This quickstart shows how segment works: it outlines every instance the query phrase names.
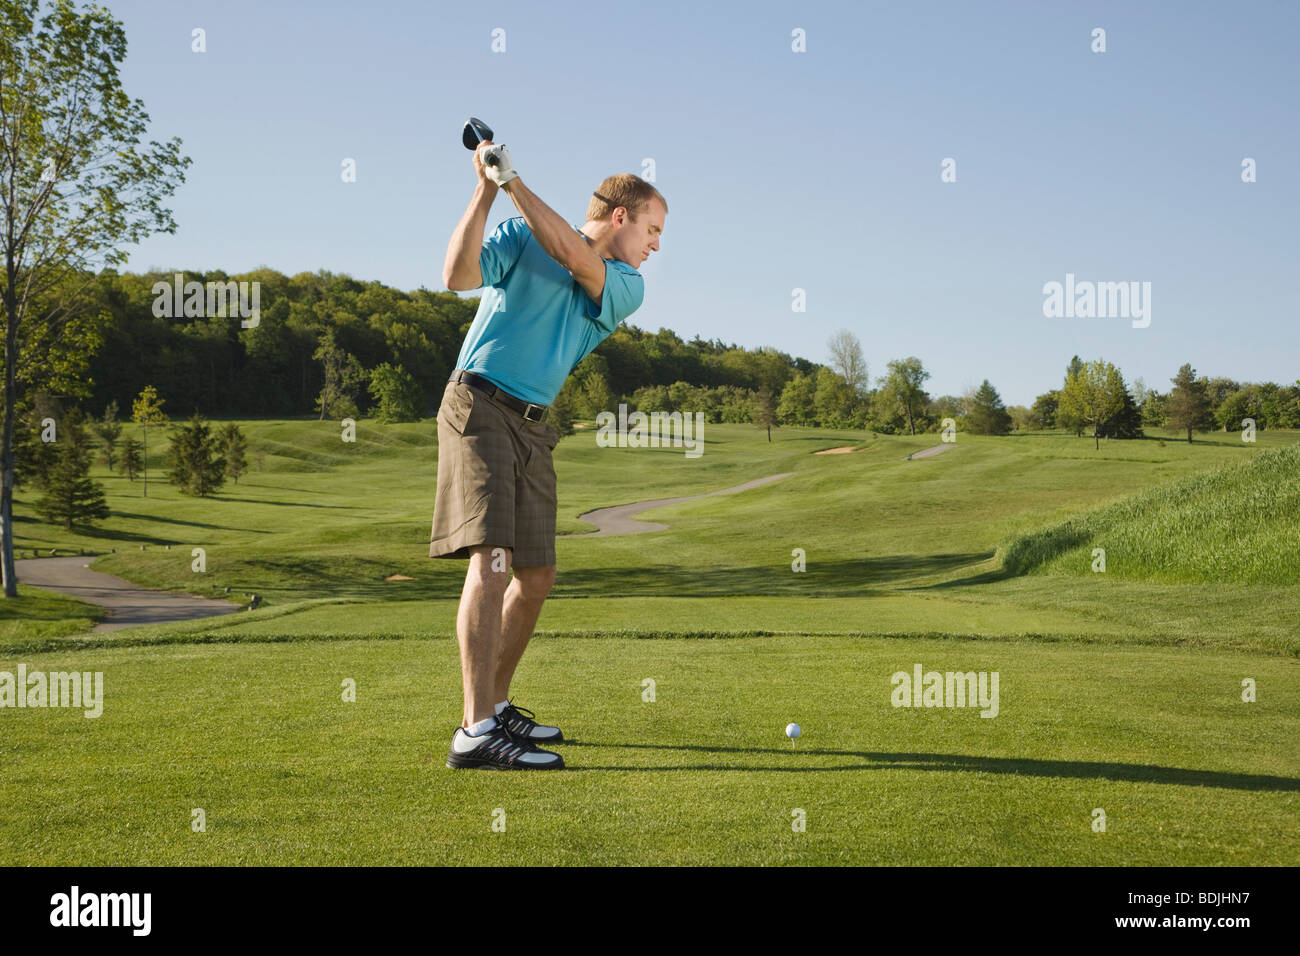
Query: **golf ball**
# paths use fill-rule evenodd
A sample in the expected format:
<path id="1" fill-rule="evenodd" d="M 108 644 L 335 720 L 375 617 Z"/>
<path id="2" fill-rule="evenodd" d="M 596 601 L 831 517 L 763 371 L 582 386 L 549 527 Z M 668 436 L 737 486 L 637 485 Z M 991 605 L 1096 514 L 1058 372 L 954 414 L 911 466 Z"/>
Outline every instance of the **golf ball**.
<path id="1" fill-rule="evenodd" d="M 785 729 L 785 734 L 793 740 L 801 736 L 802 731 L 800 726 L 795 723 L 789 723 Z"/>

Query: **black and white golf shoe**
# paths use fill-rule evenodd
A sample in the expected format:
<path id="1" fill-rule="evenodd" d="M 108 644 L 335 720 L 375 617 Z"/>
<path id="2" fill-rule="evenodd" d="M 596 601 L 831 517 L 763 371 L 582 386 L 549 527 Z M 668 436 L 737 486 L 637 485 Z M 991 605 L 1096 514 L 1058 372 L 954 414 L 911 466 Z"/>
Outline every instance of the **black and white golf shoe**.
<path id="1" fill-rule="evenodd" d="M 504 723 L 515 736 L 522 737 L 535 744 L 564 742 L 564 737 L 559 727 L 538 724 L 534 719 L 535 714 L 528 709 L 518 707 L 511 701 L 505 709 L 497 716 L 498 720 Z"/>
<path id="2" fill-rule="evenodd" d="M 558 754 L 540 749 L 526 738 L 513 733 L 499 718 L 495 727 L 476 737 L 468 735 L 463 728 L 457 728 L 453 736 L 446 766 L 453 769 L 466 768 L 506 770 L 534 770 L 561 769 L 565 766 L 562 757 Z"/>

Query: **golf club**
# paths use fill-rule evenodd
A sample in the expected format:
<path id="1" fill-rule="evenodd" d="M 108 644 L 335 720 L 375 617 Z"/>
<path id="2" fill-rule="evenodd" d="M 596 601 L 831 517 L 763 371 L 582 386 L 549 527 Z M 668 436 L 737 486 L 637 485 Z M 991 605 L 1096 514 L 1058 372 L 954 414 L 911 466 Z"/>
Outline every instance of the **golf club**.
<path id="1" fill-rule="evenodd" d="M 492 140 L 494 135 L 492 129 L 479 119 L 472 117 L 465 122 L 462 132 L 462 141 L 466 148 L 475 151 L 482 142 Z M 484 158 L 485 165 L 496 165 L 496 156 L 489 155 Z"/>

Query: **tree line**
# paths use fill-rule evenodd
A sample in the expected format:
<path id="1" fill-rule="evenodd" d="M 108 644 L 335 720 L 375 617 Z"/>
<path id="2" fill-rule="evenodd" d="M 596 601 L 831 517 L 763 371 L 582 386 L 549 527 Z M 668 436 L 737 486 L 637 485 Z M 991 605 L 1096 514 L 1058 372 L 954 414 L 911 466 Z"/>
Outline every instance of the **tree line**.
<path id="1" fill-rule="evenodd" d="M 174 273 L 98 273 L 92 286 L 98 323 L 79 347 L 83 358 L 81 399 L 97 418 L 113 403 L 125 406 L 150 385 L 176 409 L 216 417 L 375 417 L 381 421 L 414 421 L 434 415 L 479 301 L 422 288 L 411 293 L 323 271 L 290 276 L 265 268 L 233 276 L 220 271 L 182 274 L 186 283 L 259 282 L 261 307 L 256 324 L 245 329 L 238 315 L 158 316 L 156 287 L 173 284 Z M 561 432 L 621 403 L 646 410 L 703 412 L 709 422 L 866 429 L 885 434 L 935 432 L 950 419 L 959 431 L 1001 435 L 1017 429 L 1066 429 L 1099 439 L 1140 437 L 1145 427 L 1185 431 L 1237 428 L 1248 417 L 1260 428 L 1300 428 L 1300 384 L 1246 383 L 1197 375 L 1189 364 L 1180 369 L 1164 392 L 1136 380 L 1131 386 L 1110 362 L 1071 359 L 1060 386 L 1039 395 L 1031 407 L 1007 407 L 987 379 L 964 395 L 932 395 L 924 388 L 930 374 L 917 356 L 887 360 L 884 375 L 872 380 L 859 338 L 842 329 L 829 340 L 825 364 L 766 347 L 746 348 L 697 336 L 688 342 L 668 328 L 650 332 L 626 323 L 576 366 L 552 406 L 551 421 Z M 32 408 L 20 401 L 19 413 L 30 436 Z"/>
<path id="2" fill-rule="evenodd" d="M 213 429 L 205 418 L 316 415 L 321 419 L 372 416 L 383 422 L 417 421 L 433 414 L 477 306 L 450 293 L 408 293 L 323 272 L 290 277 L 263 268 L 235 279 L 261 282 L 267 307 L 248 329 L 237 315 L 165 319 L 155 315 L 151 290 L 171 276 L 120 274 L 107 269 L 95 278 L 99 320 L 68 355 L 57 356 L 69 395 L 28 388 L 19 396 L 14 451 L 14 486 L 34 486 L 44 494 L 35 505 L 43 519 L 69 527 L 108 516 L 102 487 L 88 476 L 93 457 L 148 490 L 147 452 L 150 430 L 170 424 L 162 402 L 192 409 L 192 418 L 169 435 L 166 478 L 188 495 L 208 496 L 245 471 L 247 440 L 234 422 Z M 950 427 L 967 433 L 1001 435 L 1020 429 L 1063 429 L 1094 438 L 1139 439 L 1149 427 L 1185 432 L 1188 442 L 1196 430 L 1240 428 L 1248 418 L 1259 428 L 1300 428 L 1300 381 L 1290 387 L 1201 376 L 1188 364 L 1180 368 L 1164 393 L 1137 379 L 1131 387 L 1109 361 L 1071 358 L 1059 387 L 1039 395 L 1031 407 L 1006 407 L 988 379 L 965 394 L 933 396 L 924 388 L 930 374 L 917 356 L 888 360 L 884 375 L 872 380 L 859 338 L 841 329 L 827 342 L 828 363 L 821 364 L 767 347 L 751 348 L 624 325 L 577 365 L 552 405 L 549 419 L 562 434 L 620 403 L 646 411 L 704 412 L 706 421 L 773 428 L 786 425 L 918 434 Z M 130 403 L 139 440 L 117 419 L 120 396 Z M 220 272 L 191 281 L 233 281 Z"/>

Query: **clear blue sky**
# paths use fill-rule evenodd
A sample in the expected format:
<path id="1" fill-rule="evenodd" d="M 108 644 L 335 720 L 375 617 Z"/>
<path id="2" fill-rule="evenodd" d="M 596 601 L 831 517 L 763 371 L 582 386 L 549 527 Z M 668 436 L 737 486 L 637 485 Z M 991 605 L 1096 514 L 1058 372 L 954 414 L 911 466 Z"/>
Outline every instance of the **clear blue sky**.
<path id="1" fill-rule="evenodd" d="M 1290 383 L 1300 377 L 1296 332 L 1300 145 L 1300 4 L 1291 2 L 740 3 L 328 2 L 106 0 L 127 31 L 126 90 L 146 103 L 157 139 L 180 135 L 194 163 L 170 204 L 180 229 L 136 246 L 127 268 L 330 270 L 407 289 L 439 289 L 446 244 L 474 189 L 471 156 L 458 142 L 463 119 L 474 114 L 493 126 L 529 187 L 572 223 L 583 222 L 588 195 L 607 174 L 641 171 L 648 156 L 670 208 L 660 251 L 643 265 L 647 299 L 629 322 L 827 361 L 826 339 L 842 326 L 859 335 L 874 379 L 889 359 L 917 355 L 931 372 L 931 394 L 957 394 L 987 377 L 1011 405 L 1059 385 L 1070 356 L 1103 357 L 1162 391 L 1183 361 L 1205 374 Z M 1128 319 L 1044 318 L 1042 286 L 1070 272 L 1080 280 L 1151 282 L 1151 326 L 1135 330 Z M 518 213 L 503 192 L 492 209 L 488 227 Z M 343 158 L 356 158 L 358 182 L 339 181 Z M 1242 158 L 1257 160 L 1258 182 L 1241 183 Z M 207 53 L 190 52 L 192 28 L 206 29 Z M 1107 53 L 1090 52 L 1092 28 L 1106 29 Z M 957 183 L 940 183 L 940 162 L 956 159 Z M 791 312 L 792 289 L 806 289 L 807 312 Z M 807 53 L 791 52 L 793 29 L 806 30 Z M 506 53 L 491 52 L 493 29 L 505 30 Z"/>

